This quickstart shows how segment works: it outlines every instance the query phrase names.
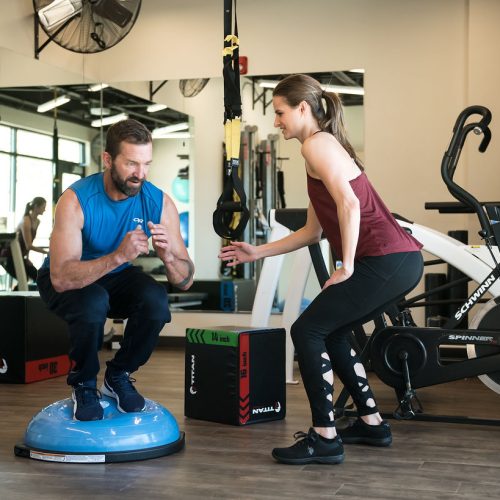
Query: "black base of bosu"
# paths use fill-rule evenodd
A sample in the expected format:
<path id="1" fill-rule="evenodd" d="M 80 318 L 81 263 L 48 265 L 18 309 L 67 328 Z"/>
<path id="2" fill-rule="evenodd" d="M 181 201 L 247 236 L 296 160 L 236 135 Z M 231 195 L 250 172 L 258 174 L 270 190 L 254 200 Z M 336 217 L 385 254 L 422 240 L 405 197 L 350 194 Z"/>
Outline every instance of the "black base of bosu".
<path id="1" fill-rule="evenodd" d="M 72 463 L 114 463 L 147 460 L 161 457 L 173 454 L 182 450 L 185 445 L 185 435 L 182 431 L 180 437 L 176 442 L 161 446 L 129 451 L 117 452 L 84 452 L 79 453 L 68 451 L 60 451 L 44 450 L 28 447 L 24 443 L 16 444 L 14 448 L 14 452 L 17 457 L 29 458 L 42 461 Z"/>
<path id="2" fill-rule="evenodd" d="M 208 329 L 187 329 L 186 335 L 185 368 L 185 413 L 187 417 L 235 425 L 245 425 L 266 421 L 284 419 L 286 411 L 285 345 L 285 330 L 281 328 L 265 328 L 222 326 Z"/>

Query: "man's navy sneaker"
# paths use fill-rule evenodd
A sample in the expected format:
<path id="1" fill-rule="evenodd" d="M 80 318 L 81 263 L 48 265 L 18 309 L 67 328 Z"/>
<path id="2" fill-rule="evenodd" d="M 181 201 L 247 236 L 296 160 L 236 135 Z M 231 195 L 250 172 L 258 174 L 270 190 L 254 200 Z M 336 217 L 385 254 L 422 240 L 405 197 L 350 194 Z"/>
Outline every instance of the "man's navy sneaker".
<path id="1" fill-rule="evenodd" d="M 337 432 L 341 437 L 343 442 L 347 444 L 366 444 L 383 447 L 391 445 L 392 441 L 392 435 L 390 427 L 388 423 L 384 421 L 378 425 L 370 425 L 364 422 L 360 417 L 355 420 L 349 422 L 349 426 L 345 428 L 337 428 Z"/>
<path id="2" fill-rule="evenodd" d="M 331 440 L 327 440 L 322 437 L 311 427 L 307 434 L 303 432 L 298 432 L 293 435 L 297 442 L 288 448 L 274 448 L 271 455 L 279 462 L 287 464 L 298 465 L 314 463 L 327 464 L 336 464 L 341 463 L 344 459 L 344 452 L 342 442 L 338 436 Z"/>
<path id="3" fill-rule="evenodd" d="M 74 403 L 73 408 L 73 419 L 81 421 L 91 421 L 103 419 L 103 409 L 100 403 L 100 392 L 96 387 L 96 380 L 92 380 L 83 383 L 79 383 L 73 386 L 72 399 Z"/>
<path id="4" fill-rule="evenodd" d="M 129 372 L 123 371 L 113 371 L 108 368 L 106 371 L 103 385 L 101 389 L 102 394 L 112 398 L 116 399 L 118 408 L 122 413 L 139 412 L 145 408 L 145 399 L 138 393 L 133 384 L 136 379 L 131 378 Z"/>

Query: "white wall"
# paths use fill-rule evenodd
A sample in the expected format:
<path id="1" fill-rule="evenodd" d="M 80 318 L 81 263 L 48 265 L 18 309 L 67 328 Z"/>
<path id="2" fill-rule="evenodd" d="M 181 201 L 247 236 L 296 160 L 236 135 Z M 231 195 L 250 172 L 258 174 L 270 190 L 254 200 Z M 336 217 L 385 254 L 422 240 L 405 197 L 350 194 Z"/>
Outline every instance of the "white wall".
<path id="1" fill-rule="evenodd" d="M 497 49 L 500 45 L 500 2 L 493 0 L 312 0 L 243 0 L 237 3 L 242 54 L 249 57 L 249 69 L 252 74 L 304 72 L 361 67 L 365 68 L 365 161 L 369 177 L 392 210 L 441 230 L 463 227 L 471 219 L 466 216 L 446 216 L 424 210 L 424 201 L 451 199 L 439 177 L 439 168 L 456 116 L 469 103 L 487 104 L 493 113 L 493 143 L 477 174 L 478 154 L 470 148 L 456 176 L 482 198 L 497 198 L 500 191 L 500 176 L 496 175 L 500 130 L 500 72 Z M 213 276 L 216 271 L 219 240 L 211 230 L 211 213 L 220 192 L 220 177 L 213 169 L 218 168 L 222 138 L 222 89 L 217 82 L 221 74 L 222 4 L 221 0 L 143 0 L 140 17 L 130 34 L 118 45 L 99 54 L 80 56 L 51 44 L 41 53 L 39 62 L 33 59 L 33 34 L 30 1 L 4 0 L 4 14 L 0 20 L 0 85 L 106 80 L 111 82 L 175 79 L 204 76 L 213 78 L 205 90 L 221 109 L 220 115 L 207 115 L 200 110 L 196 116 L 195 158 L 196 164 L 194 224 L 197 237 L 197 270 L 200 277 Z M 290 191 L 299 186 L 303 172 L 297 169 L 299 178 Z M 196 97 L 185 108 L 196 109 Z"/>

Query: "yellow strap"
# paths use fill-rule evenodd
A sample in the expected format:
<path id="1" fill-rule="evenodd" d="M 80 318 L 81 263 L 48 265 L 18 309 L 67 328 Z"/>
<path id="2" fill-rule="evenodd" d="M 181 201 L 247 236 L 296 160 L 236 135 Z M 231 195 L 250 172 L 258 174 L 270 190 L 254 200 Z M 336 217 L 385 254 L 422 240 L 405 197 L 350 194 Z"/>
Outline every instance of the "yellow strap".
<path id="1" fill-rule="evenodd" d="M 225 141 L 226 157 L 228 161 L 232 158 L 232 132 L 231 134 L 232 127 L 231 120 L 227 120 L 224 125 L 225 139 Z"/>
<path id="2" fill-rule="evenodd" d="M 224 57 L 228 55 L 232 55 L 234 50 L 239 47 L 239 38 L 234 35 L 229 35 L 225 37 L 224 41 L 227 42 L 231 42 L 231 45 L 223 48 L 222 54 L 223 56 Z"/>
<path id="3" fill-rule="evenodd" d="M 232 123 L 231 131 L 232 135 L 232 139 L 231 141 L 232 147 L 232 153 L 231 158 L 239 158 L 240 152 L 240 138 L 241 118 L 235 118 L 231 121 Z"/>

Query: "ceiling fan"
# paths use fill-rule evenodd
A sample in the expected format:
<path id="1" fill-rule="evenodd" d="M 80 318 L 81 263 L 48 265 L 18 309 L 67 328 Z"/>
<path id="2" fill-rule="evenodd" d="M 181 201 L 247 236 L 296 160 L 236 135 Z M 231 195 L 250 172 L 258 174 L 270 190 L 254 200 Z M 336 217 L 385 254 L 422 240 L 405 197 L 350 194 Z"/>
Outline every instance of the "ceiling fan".
<path id="1" fill-rule="evenodd" d="M 111 48 L 123 39 L 130 31 L 134 25 L 139 13 L 142 0 L 33 0 L 33 4 L 37 21 L 50 40 L 64 48 L 79 53 L 95 53 Z"/>

